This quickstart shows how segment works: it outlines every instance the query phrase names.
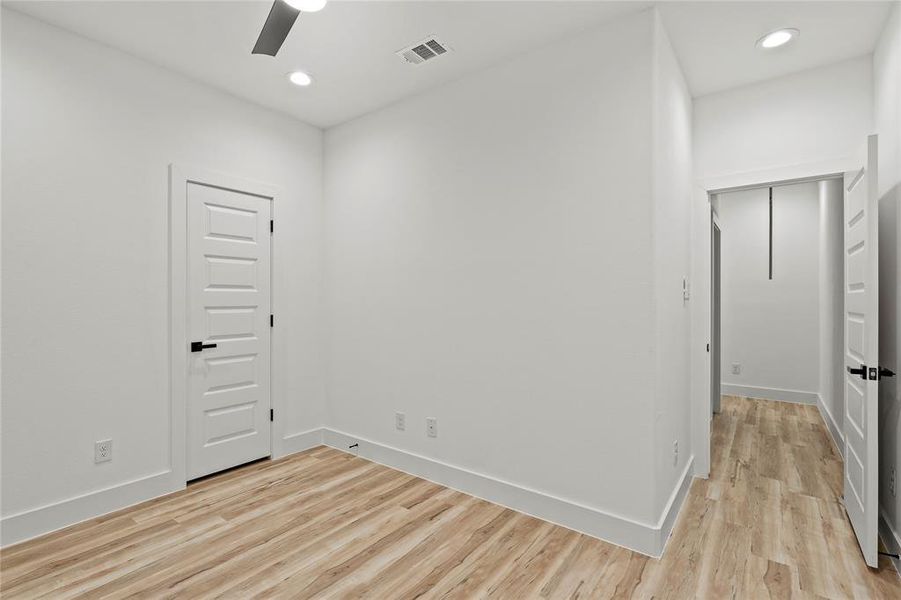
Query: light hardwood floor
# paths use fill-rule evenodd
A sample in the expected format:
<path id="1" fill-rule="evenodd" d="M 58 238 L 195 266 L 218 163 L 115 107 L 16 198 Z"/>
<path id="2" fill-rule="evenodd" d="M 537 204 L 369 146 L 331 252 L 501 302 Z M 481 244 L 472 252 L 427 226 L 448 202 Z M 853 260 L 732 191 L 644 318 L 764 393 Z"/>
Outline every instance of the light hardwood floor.
<path id="1" fill-rule="evenodd" d="M 713 425 L 713 466 L 710 480 L 695 480 L 663 559 L 656 560 L 325 447 L 276 461 L 255 464 L 191 485 L 187 490 L 5 549 L 0 557 L 2 598 L 134 597 L 233 598 L 274 597 L 320 598 L 705 598 L 901 598 L 901 579 L 885 561 L 879 571 L 866 568 L 841 505 L 841 462 L 814 407 L 726 397 Z"/>

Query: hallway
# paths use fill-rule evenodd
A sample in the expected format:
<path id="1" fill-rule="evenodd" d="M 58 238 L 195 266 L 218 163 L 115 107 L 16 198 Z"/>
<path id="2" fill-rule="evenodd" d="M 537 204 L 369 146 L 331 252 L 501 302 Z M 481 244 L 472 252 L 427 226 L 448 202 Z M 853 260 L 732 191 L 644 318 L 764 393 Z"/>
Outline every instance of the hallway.
<path id="1" fill-rule="evenodd" d="M 815 406 L 723 396 L 721 413 L 714 416 L 712 431 L 712 467 L 710 480 L 695 480 L 663 559 L 649 568 L 648 596 L 664 598 L 901 598 L 901 579 L 884 556 L 879 571 L 867 569 L 842 506 L 842 461 Z"/>
<path id="2" fill-rule="evenodd" d="M 243 598 L 256 597 L 348 598 L 481 597 L 516 598 L 901 598 L 901 580 L 885 559 L 879 572 L 866 569 L 841 506 L 841 462 L 815 407 L 725 396 L 713 427 L 713 472 L 710 480 L 695 480 L 664 558 L 659 561 L 323 446 L 281 460 L 256 463 L 197 483 L 182 491 L 2 551 L 2 591 L 4 598 L 167 596 Z"/>

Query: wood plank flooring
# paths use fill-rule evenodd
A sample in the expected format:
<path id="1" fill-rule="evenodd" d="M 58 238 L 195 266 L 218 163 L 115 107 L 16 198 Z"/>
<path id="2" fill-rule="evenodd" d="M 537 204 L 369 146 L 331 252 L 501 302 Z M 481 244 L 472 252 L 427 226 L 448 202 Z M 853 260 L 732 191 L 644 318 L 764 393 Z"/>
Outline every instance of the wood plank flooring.
<path id="1" fill-rule="evenodd" d="M 254 464 L 189 486 L 187 490 L 5 549 L 0 556 L 0 588 L 3 598 L 271 598 L 631 598 L 901 598 L 901 579 L 886 560 L 879 571 L 866 568 L 840 502 L 842 477 L 841 461 L 814 407 L 727 397 L 713 423 L 713 462 L 711 479 L 694 481 L 664 558 L 656 560 L 323 446 L 282 460 Z"/>

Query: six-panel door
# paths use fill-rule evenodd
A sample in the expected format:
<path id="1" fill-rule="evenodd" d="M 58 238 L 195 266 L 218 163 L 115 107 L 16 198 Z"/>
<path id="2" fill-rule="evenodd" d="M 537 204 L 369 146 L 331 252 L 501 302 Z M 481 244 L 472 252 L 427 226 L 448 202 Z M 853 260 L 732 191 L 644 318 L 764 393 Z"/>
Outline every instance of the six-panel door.
<path id="1" fill-rule="evenodd" d="M 845 174 L 844 244 L 845 286 L 845 358 L 844 463 L 844 504 L 867 564 L 872 567 L 878 566 L 878 380 L 876 373 L 879 364 L 878 351 L 878 248 L 877 137 L 873 135 L 868 138 L 866 150 L 860 154 L 864 166 L 858 171 Z"/>
<path id="2" fill-rule="evenodd" d="M 270 455 L 270 199 L 248 194 L 187 182 L 188 340 L 216 346 L 189 353 L 189 379 L 187 405 L 187 477 L 191 479 Z"/>

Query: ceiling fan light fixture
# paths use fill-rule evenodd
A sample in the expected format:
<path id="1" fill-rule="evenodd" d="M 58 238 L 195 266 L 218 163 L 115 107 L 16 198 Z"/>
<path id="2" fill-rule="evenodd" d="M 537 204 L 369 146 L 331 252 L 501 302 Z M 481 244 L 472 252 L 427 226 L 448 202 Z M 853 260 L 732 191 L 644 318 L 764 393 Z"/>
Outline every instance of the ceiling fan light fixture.
<path id="1" fill-rule="evenodd" d="M 302 71 L 295 71 L 288 74 L 288 78 L 290 82 L 297 86 L 306 87 L 312 83 L 312 78 L 306 73 Z"/>
<path id="2" fill-rule="evenodd" d="M 783 28 L 771 32 L 758 39 L 756 44 L 758 48 L 766 49 L 770 49 L 784 46 L 798 37 L 800 33 L 798 29 L 792 28 Z"/>
<path id="3" fill-rule="evenodd" d="M 287 4 L 293 8 L 302 12 L 317 12 L 323 9 L 327 5 L 327 0 L 282 0 Z"/>

